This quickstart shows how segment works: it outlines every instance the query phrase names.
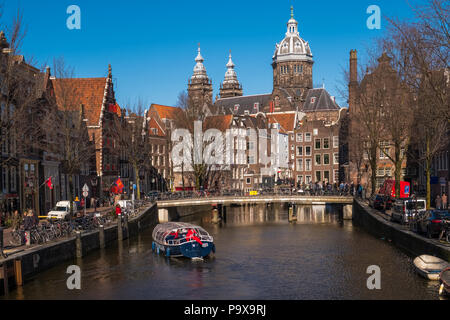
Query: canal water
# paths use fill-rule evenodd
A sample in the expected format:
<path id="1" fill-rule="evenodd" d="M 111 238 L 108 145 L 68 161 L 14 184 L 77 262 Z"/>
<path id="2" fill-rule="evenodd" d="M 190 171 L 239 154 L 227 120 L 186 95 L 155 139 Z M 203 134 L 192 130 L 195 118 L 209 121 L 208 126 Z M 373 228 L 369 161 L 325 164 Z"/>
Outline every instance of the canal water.
<path id="1" fill-rule="evenodd" d="M 212 225 L 210 210 L 183 220 L 201 225 L 213 236 L 216 247 L 216 257 L 200 262 L 176 258 L 169 259 L 152 253 L 152 229 L 147 230 L 137 237 L 98 251 L 83 258 L 70 261 L 40 274 L 20 288 L 13 290 L 7 298 L 14 299 L 236 299 L 438 299 L 438 283 L 424 280 L 413 271 L 412 258 L 383 239 L 376 238 L 355 226 L 349 221 L 340 220 L 338 207 L 328 206 L 301 206 L 296 209 L 298 222 L 288 223 L 288 207 L 284 204 L 235 206 L 227 207 L 226 222 Z M 66 272 L 68 266 L 74 264 L 81 268 L 81 290 L 68 290 L 66 283 L 69 276 Z M 371 290 L 367 289 L 367 268 L 372 265 L 380 266 L 381 273 L 381 290 Z"/>

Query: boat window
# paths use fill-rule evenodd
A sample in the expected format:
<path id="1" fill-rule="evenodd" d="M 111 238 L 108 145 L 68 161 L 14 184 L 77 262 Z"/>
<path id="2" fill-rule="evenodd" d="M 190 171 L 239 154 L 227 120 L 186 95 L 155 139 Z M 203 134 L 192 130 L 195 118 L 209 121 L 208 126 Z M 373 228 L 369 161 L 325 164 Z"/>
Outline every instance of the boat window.
<path id="1" fill-rule="evenodd" d="M 424 209 L 425 207 L 425 202 L 423 201 L 418 201 L 416 202 L 407 202 L 406 208 L 409 210 L 418 209 Z"/>

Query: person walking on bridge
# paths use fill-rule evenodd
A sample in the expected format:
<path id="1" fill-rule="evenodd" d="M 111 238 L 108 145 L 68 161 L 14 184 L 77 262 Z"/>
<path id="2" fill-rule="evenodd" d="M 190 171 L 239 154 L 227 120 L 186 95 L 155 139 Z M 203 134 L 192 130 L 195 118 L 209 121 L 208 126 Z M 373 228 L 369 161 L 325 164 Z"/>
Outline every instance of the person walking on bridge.
<path id="1" fill-rule="evenodd" d="M 442 201 L 442 209 L 446 210 L 448 207 L 448 199 L 446 194 L 444 192 L 441 199 Z"/>
<path id="2" fill-rule="evenodd" d="M 436 209 L 440 210 L 441 209 L 441 205 L 442 201 L 440 196 L 439 193 L 436 197 L 435 201 L 435 205 Z"/>

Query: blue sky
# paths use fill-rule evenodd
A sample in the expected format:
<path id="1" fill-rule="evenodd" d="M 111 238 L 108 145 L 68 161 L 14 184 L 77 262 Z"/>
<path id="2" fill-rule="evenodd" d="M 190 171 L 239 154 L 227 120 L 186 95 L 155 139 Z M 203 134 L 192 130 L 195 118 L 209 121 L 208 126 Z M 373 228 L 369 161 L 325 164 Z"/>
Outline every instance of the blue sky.
<path id="1" fill-rule="evenodd" d="M 374 4 L 380 7 L 382 16 L 410 17 L 411 13 L 406 0 L 301 1 L 297 0 L 265 1 L 230 0 L 224 1 L 199 0 L 195 1 L 159 1 L 51 0 L 36 1 L 26 0 L 9 0 L 4 3 L 3 25 L 11 21 L 18 8 L 22 10 L 28 33 L 22 51 L 25 57 L 32 57 L 41 65 L 52 65 L 53 58 L 63 56 L 67 64 L 73 67 L 77 77 L 101 77 L 107 75 L 108 64 L 111 63 L 116 87 L 116 98 L 121 106 L 140 99 L 148 103 L 175 105 L 178 93 L 187 89 L 187 82 L 193 71 L 198 42 L 200 44 L 208 75 L 212 78 L 215 98 L 225 73 L 229 50 L 231 49 L 239 81 L 243 84 L 244 95 L 272 92 L 272 57 L 276 44 L 283 39 L 286 31 L 286 24 L 290 17 L 290 6 L 293 5 L 295 18 L 299 23 L 300 36 L 309 42 L 314 57 L 313 80 L 315 86 L 324 85 L 331 95 L 335 95 L 342 106 L 347 105 L 339 96 L 337 88 L 343 80 L 342 68 L 347 66 L 350 49 L 357 49 L 361 60 L 367 47 L 371 46 L 375 38 L 381 36 L 386 22 L 381 22 L 381 30 L 369 30 L 365 24 L 369 16 L 366 12 L 367 7 Z M 69 30 L 66 25 L 67 7 L 74 4 L 81 8 L 81 30 Z"/>

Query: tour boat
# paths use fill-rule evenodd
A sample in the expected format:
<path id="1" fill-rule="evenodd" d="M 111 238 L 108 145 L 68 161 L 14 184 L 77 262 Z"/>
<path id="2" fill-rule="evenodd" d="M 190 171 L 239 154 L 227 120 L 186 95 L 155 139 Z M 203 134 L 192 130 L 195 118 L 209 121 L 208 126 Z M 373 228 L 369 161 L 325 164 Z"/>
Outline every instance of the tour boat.
<path id="1" fill-rule="evenodd" d="M 209 235 L 207 231 L 197 225 L 181 222 L 168 222 L 166 223 L 158 224 L 154 229 L 152 235 L 153 239 L 152 250 L 157 252 L 158 254 L 163 252 L 168 257 L 187 257 L 193 259 L 203 258 L 207 256 L 212 252 L 215 253 L 215 246 L 213 242 L 213 237 Z"/>
<path id="2" fill-rule="evenodd" d="M 422 255 L 415 258 L 413 262 L 417 272 L 419 274 L 425 278 L 431 280 L 439 280 L 439 275 L 442 270 L 450 266 L 450 264 L 444 260 L 440 259 L 440 258 L 428 255 Z"/>

